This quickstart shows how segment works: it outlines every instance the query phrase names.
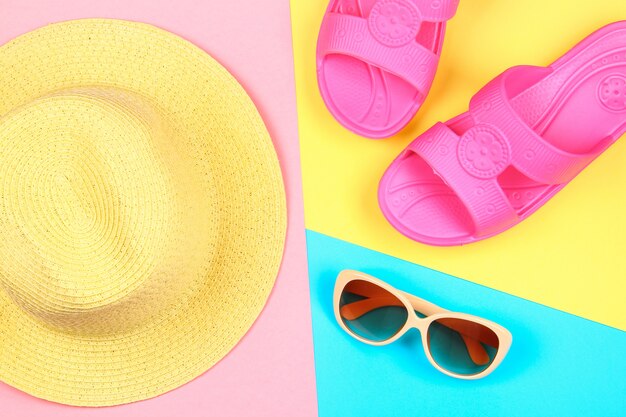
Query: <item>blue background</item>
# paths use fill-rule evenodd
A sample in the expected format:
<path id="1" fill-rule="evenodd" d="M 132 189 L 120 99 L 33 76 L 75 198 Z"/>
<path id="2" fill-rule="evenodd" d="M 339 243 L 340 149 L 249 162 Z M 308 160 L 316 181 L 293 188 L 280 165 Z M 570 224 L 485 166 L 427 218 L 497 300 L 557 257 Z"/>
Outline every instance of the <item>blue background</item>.
<path id="1" fill-rule="evenodd" d="M 603 417 L 626 416 L 626 333 L 616 329 L 556 310 L 317 233 L 308 231 L 307 237 L 319 410 L 320 417 L 417 416 L 568 416 Z M 511 350 L 500 367 L 484 379 L 473 381 L 458 380 L 444 375 L 431 366 L 424 354 L 419 333 L 414 329 L 392 345 L 376 347 L 360 343 L 342 331 L 333 317 L 332 295 L 335 279 L 342 269 L 357 269 L 382 279 L 394 286 L 452 310 L 478 315 L 494 321 L 508 328 L 514 336 Z"/>

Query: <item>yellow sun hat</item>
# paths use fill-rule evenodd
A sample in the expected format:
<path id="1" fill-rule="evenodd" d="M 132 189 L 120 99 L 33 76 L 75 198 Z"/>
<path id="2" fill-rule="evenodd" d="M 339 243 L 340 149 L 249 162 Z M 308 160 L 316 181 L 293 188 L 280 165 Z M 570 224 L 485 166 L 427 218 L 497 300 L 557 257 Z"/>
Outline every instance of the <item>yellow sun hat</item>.
<path id="1" fill-rule="evenodd" d="M 85 406 L 115 405 L 150 398 L 182 385 L 204 372 L 226 355 L 245 334 L 262 309 L 273 286 L 282 257 L 286 228 L 286 204 L 280 168 L 270 137 L 255 106 L 235 79 L 211 57 L 185 40 L 149 25 L 116 20 L 88 19 L 50 25 L 20 37 L 0 47 L 0 380 L 32 395 L 60 403 Z"/>

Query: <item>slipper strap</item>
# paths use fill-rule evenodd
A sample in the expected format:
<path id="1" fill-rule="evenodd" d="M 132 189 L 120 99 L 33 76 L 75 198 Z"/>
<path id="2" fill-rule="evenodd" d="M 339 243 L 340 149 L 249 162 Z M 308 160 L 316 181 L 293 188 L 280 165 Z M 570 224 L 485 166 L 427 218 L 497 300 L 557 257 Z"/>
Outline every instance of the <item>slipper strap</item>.
<path id="1" fill-rule="evenodd" d="M 413 0 L 421 12 L 422 20 L 430 22 L 444 22 L 453 18 L 456 13 L 459 4 L 459 0 Z"/>
<path id="2" fill-rule="evenodd" d="M 496 178 L 508 164 L 507 158 L 509 154 L 507 149 L 497 147 L 506 142 L 500 137 L 502 133 L 487 127 L 475 126 L 460 137 L 443 123 L 437 123 L 408 146 L 407 150 L 420 156 L 460 199 L 468 211 L 474 223 L 476 236 L 484 236 L 497 232 L 518 222 L 518 216 L 499 184 Z M 498 154 L 481 155 L 481 148 L 497 150 Z M 487 138 L 487 144 L 482 146 L 483 138 Z"/>
<path id="3" fill-rule="evenodd" d="M 439 58 L 436 54 L 414 40 L 400 46 L 390 46 L 382 42 L 372 33 L 367 19 L 350 15 L 330 12 L 326 16 L 319 35 L 318 50 L 321 56 L 332 54 L 338 54 L 350 56 L 387 71 L 405 80 L 423 94 L 429 91 L 435 74 Z"/>
<path id="4" fill-rule="evenodd" d="M 511 105 L 510 98 L 507 89 L 507 83 L 518 77 L 532 78 L 533 73 L 537 75 L 545 75 L 547 69 L 539 67 L 520 66 L 511 68 L 490 82 L 475 95 L 470 102 L 470 112 L 476 123 L 493 126 L 501 131 L 509 143 L 512 153 L 511 164 L 522 173 L 528 177 L 543 184 L 563 184 L 569 182 L 588 164 L 598 155 L 592 154 L 572 154 L 559 149 L 545 140 L 524 121 Z"/>

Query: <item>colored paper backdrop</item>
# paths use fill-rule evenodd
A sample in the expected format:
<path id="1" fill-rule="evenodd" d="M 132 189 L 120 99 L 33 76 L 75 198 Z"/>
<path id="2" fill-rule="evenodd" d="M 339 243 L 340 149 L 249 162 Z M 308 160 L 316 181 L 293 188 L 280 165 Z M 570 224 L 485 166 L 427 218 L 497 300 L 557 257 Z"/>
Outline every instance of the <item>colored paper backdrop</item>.
<path id="1" fill-rule="evenodd" d="M 291 0 L 307 228 L 332 236 L 308 231 L 317 382 L 320 416 L 449 415 L 513 416 L 517 415 L 620 416 L 624 412 L 625 333 L 597 322 L 625 330 L 626 222 L 621 215 L 626 207 L 625 142 L 619 142 L 543 209 L 521 225 L 491 240 L 460 248 L 432 248 L 408 240 L 386 223 L 376 204 L 376 187 L 382 172 L 407 143 L 437 120 L 445 120 L 465 110 L 470 97 L 485 83 L 509 66 L 520 64 L 547 65 L 596 28 L 626 16 L 624 0 L 524 0 L 462 0 L 457 16 L 449 24 L 441 65 L 431 93 L 421 112 L 402 134 L 385 141 L 372 141 L 350 134 L 333 120 L 319 97 L 315 75 L 315 42 L 327 0 Z M 288 0 L 177 1 L 113 0 L 105 2 L 70 0 L 0 0 L 0 43 L 49 22 L 83 17 L 113 17 L 148 22 L 177 33 L 207 50 L 235 74 L 257 103 L 274 139 L 284 170 L 289 199 L 290 227 L 284 263 L 274 291 L 263 314 L 243 341 L 219 364 L 193 382 L 155 399 L 120 407 L 92 410 L 68 407 L 40 401 L 0 383 L 0 416 L 132 415 L 137 416 L 201 415 L 317 416 L 304 242 Z M 415 332 L 391 347 L 373 348 L 349 339 L 333 321 L 330 297 L 333 279 L 342 268 L 362 269 L 451 309 L 482 315 L 508 326 L 515 336 L 510 356 L 494 374 L 472 385 L 440 375 L 425 361 Z M 379 253 L 386 253 L 451 274 L 447 275 Z"/>
<path id="2" fill-rule="evenodd" d="M 320 417 L 349 416 L 373 417 L 384 416 L 546 417 L 623 417 L 626 410 L 626 358 L 626 334 L 622 331 L 565 313 L 323 235 L 313 232 L 307 232 L 309 255 L 316 365 Z M 484 379 L 469 381 L 451 378 L 437 371 L 426 358 L 418 331 L 413 330 L 391 345 L 379 347 L 364 344 L 346 334 L 335 321 L 331 296 L 336 276 L 342 269 L 357 269 L 381 278 L 398 288 L 426 299 L 448 309 L 470 313 L 496 321 L 511 331 L 514 339 L 509 353 L 498 369 Z"/>
<path id="3" fill-rule="evenodd" d="M 230 70 L 248 91 L 259 108 L 273 138 L 281 161 L 288 195 L 289 229 L 284 261 L 274 290 L 264 311 L 249 333 L 231 353 L 212 369 L 187 385 L 157 398 L 124 406 L 99 409 L 85 409 L 63 406 L 36 399 L 0 383 L 0 417 L 64 416 L 194 416 L 313 416 L 317 414 L 314 376 L 301 188 L 294 91 L 292 49 L 288 0 L 231 0 L 227 1 L 207 0 L 110 0 L 106 1 L 60 0 L 0 0 L 0 43 L 43 25 L 64 20 L 91 17 L 119 18 L 150 23 L 180 35 L 206 50 Z"/>
<path id="4" fill-rule="evenodd" d="M 377 205 L 377 184 L 385 169 L 410 141 L 437 121 L 444 121 L 466 110 L 470 97 L 481 87 L 508 67 L 520 64 L 548 65 L 593 31 L 610 22 L 626 18 L 626 2 L 622 0 L 600 0 L 592 2 L 584 0 L 461 0 L 457 14 L 449 23 L 440 64 L 430 95 L 417 116 L 399 136 L 385 140 L 368 140 L 352 134 L 338 124 L 327 111 L 317 89 L 315 51 L 318 31 L 328 0 L 301 1 L 291 0 L 297 89 L 307 228 L 463 278 L 611 326 L 626 330 L 626 294 L 623 283 L 626 276 L 626 167 L 626 141 L 620 140 L 542 209 L 518 226 L 494 238 L 464 247 L 438 248 L 419 244 L 401 235 L 386 222 Z"/>

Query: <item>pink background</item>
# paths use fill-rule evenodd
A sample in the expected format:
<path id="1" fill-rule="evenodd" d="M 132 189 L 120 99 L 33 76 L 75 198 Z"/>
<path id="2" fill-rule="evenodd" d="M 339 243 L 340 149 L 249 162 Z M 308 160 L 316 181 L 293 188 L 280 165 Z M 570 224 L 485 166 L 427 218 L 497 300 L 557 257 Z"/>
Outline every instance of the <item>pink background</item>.
<path id="1" fill-rule="evenodd" d="M 271 417 L 292 416 L 304 417 L 317 415 L 309 301 L 294 84 L 289 0 L 0 0 L 0 45 L 16 36 L 52 22 L 89 17 L 109 17 L 150 23 L 182 36 L 209 52 L 236 76 L 257 104 L 274 140 L 282 166 L 288 195 L 289 227 L 286 252 L 276 286 L 264 311 L 249 333 L 229 355 L 205 374 L 182 387 L 154 399 L 123 406 L 95 409 L 68 407 L 37 399 L 0 383 L 0 415 L 4 417 L 63 416 L 149 416 L 153 417 L 179 415 L 193 417 L 206 415 Z"/>

